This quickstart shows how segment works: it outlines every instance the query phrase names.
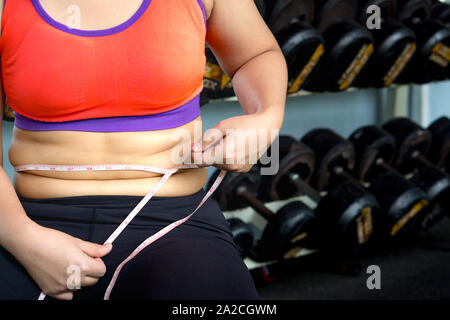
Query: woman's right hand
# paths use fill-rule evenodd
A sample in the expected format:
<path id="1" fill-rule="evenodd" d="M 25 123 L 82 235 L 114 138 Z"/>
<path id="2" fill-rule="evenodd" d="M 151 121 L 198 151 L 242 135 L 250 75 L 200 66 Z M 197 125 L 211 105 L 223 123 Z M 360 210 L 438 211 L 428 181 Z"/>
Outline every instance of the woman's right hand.
<path id="1" fill-rule="evenodd" d="M 112 244 L 104 245 L 84 241 L 59 231 L 43 227 L 33 223 L 27 229 L 13 253 L 26 270 L 43 292 L 47 295 L 57 299 L 70 300 L 73 298 L 73 284 L 69 285 L 68 280 L 74 270 L 80 271 L 78 280 L 81 287 L 94 285 L 106 273 L 106 267 L 101 258 L 110 252 L 112 248 Z"/>

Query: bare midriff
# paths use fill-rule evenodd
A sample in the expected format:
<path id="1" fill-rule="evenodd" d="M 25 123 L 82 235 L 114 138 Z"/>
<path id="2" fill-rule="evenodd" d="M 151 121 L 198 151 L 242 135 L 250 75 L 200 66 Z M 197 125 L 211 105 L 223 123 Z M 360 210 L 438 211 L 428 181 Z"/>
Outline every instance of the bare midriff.
<path id="1" fill-rule="evenodd" d="M 194 140 L 194 128 L 199 129 L 200 117 L 195 120 L 178 128 L 154 131 L 136 132 L 110 132 L 106 133 L 96 132 L 66 131 L 28 131 L 14 127 L 13 137 L 9 150 L 9 160 L 13 166 L 32 164 L 75 165 L 128 164 L 143 165 L 164 168 L 175 168 L 178 164 L 181 146 L 186 144 L 185 149 L 189 151 Z M 14 184 L 17 194 L 22 197 L 34 199 L 90 195 L 127 195 L 144 196 L 161 179 L 161 174 L 142 171 L 125 170 L 117 171 L 62 172 L 58 171 L 37 171 L 15 172 L 14 177 Z M 180 170 L 169 179 L 155 195 L 167 197 L 185 196 L 196 193 L 205 185 L 207 177 L 206 168 Z M 175 130 L 182 130 L 184 136 L 177 134 Z M 186 133 L 191 134 L 191 140 L 186 139 Z"/>

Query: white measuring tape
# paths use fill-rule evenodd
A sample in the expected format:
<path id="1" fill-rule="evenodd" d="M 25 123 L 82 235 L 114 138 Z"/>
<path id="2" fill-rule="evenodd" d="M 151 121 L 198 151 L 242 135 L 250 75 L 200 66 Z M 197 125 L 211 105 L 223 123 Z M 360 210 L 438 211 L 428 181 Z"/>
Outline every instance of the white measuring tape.
<path id="1" fill-rule="evenodd" d="M 70 172 L 83 171 L 106 171 L 129 170 L 138 170 L 164 174 L 160 180 L 146 195 L 115 230 L 103 244 L 111 243 L 115 240 L 131 221 L 142 209 L 145 205 L 170 177 L 172 175 L 180 169 L 199 168 L 195 165 L 183 165 L 170 169 L 166 169 L 149 166 L 121 164 L 89 165 L 68 166 L 62 165 L 23 165 L 15 167 L 16 172 L 29 170 L 46 171 L 66 171 Z M 167 226 L 145 240 L 123 261 L 117 267 L 107 288 L 104 296 L 104 300 L 109 300 L 110 295 L 120 272 L 124 265 L 136 256 L 140 252 L 149 245 L 186 221 L 198 210 L 217 188 L 225 176 L 226 171 L 222 170 L 216 179 L 213 184 L 194 211 L 184 218 L 176 221 Z M 43 300 L 46 296 L 42 291 L 37 300 Z"/>

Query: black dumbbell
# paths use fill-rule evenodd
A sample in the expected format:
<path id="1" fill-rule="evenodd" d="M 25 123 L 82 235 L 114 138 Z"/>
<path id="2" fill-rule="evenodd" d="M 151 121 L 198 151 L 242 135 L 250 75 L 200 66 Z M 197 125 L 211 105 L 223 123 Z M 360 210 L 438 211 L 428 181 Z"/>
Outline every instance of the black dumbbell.
<path id="1" fill-rule="evenodd" d="M 396 82 L 403 83 L 413 82 L 420 83 L 424 83 L 447 78 L 450 59 L 450 29 L 445 26 L 442 22 L 436 19 L 431 19 L 432 9 L 432 5 L 430 0 L 398 0 L 398 18 L 415 31 L 417 42 L 417 50 L 410 63 L 400 75 Z"/>
<path id="2" fill-rule="evenodd" d="M 222 97 L 223 93 L 221 89 L 222 83 L 223 72 L 220 67 L 213 53 L 209 47 L 206 47 L 205 50 L 206 59 L 205 72 L 203 79 L 203 89 L 200 96 L 200 105 L 205 105 L 211 100 L 218 99 Z"/>
<path id="3" fill-rule="evenodd" d="M 260 239 L 254 249 L 250 252 L 249 256 L 256 261 L 265 261 L 292 258 L 298 251 L 307 246 L 308 240 L 308 234 L 314 225 L 315 217 L 313 212 L 310 208 L 300 201 L 293 201 L 285 205 L 275 213 L 266 206 L 262 201 L 257 198 L 261 179 L 258 166 L 254 166 L 248 173 L 241 174 L 235 173 L 228 173 L 213 195 L 213 197 L 219 204 L 222 210 L 226 211 L 238 209 L 250 206 L 258 213 L 267 220 L 267 224 Z M 209 186 L 214 181 L 219 171 L 216 171 L 209 181 Z"/>
<path id="4" fill-rule="evenodd" d="M 354 132 L 349 139 L 354 144 L 357 151 L 357 161 L 359 170 L 355 171 L 355 175 L 362 181 L 366 181 L 370 183 L 369 189 L 376 195 L 383 210 L 384 215 L 380 225 L 383 227 L 385 238 L 392 237 L 414 231 L 421 220 L 427 213 L 429 208 L 428 203 L 428 198 L 424 191 L 420 188 L 415 180 L 408 180 L 399 172 L 390 165 L 395 161 L 396 148 L 397 146 L 394 137 L 385 130 L 375 126 L 367 126 L 359 129 Z"/>
<path id="5" fill-rule="evenodd" d="M 226 220 L 229 224 L 230 230 L 232 234 L 234 242 L 236 245 L 239 254 L 241 258 L 245 258 L 248 254 L 253 245 L 254 238 L 253 233 L 249 225 L 244 222 L 238 218 L 230 218 Z"/>
<path id="6" fill-rule="evenodd" d="M 312 91 L 340 91 L 348 89 L 353 83 L 369 59 L 373 52 L 373 38 L 370 32 L 361 26 L 356 20 L 358 9 L 358 0 L 322 0 L 316 2 L 316 12 L 314 21 L 314 25 L 322 32 L 325 43 L 325 53 L 319 65 L 314 72 L 309 83 L 305 85 L 306 89 Z"/>
<path id="7" fill-rule="evenodd" d="M 324 52 L 323 38 L 320 32 L 310 24 L 314 16 L 314 0 L 308 0 L 300 1 L 292 0 L 279 0 L 274 3 L 269 19 L 268 26 L 274 34 L 285 57 L 288 68 L 288 93 L 294 93 L 298 91 L 307 83 L 312 72 L 318 64 Z"/>
<path id="8" fill-rule="evenodd" d="M 435 0 L 433 0 L 432 9 L 432 18 L 436 19 L 440 21 L 446 25 L 448 27 L 450 27 L 450 4 Z"/>
<path id="9" fill-rule="evenodd" d="M 410 25 L 419 24 L 426 20 L 430 18 L 432 13 L 432 5 L 431 0 L 397 0 L 398 13 L 397 15 L 398 19 Z"/>
<path id="10" fill-rule="evenodd" d="M 432 11 L 432 18 L 438 20 L 442 23 L 448 28 L 450 28 L 450 3 L 446 2 L 442 2 L 437 0 L 433 0 Z M 448 67 L 447 75 L 448 79 L 450 76 L 450 66 Z"/>
<path id="11" fill-rule="evenodd" d="M 13 111 L 9 105 L 8 104 L 7 100 L 6 100 L 4 105 L 4 109 L 3 120 L 10 121 L 14 121 L 14 116 Z"/>
<path id="12" fill-rule="evenodd" d="M 278 143 L 278 155 L 279 163 L 277 172 L 275 174 L 262 176 L 260 188 L 258 193 L 260 198 L 264 201 L 274 201 L 288 199 L 297 196 L 301 194 L 300 190 L 289 184 L 287 173 L 295 172 L 301 180 L 308 183 L 314 171 L 315 161 L 315 157 L 314 153 L 310 148 L 294 139 L 293 137 L 285 135 L 281 135 L 276 138 Z M 257 164 L 261 167 L 266 167 L 271 164 L 265 165 L 260 162 Z M 272 146 L 267 150 L 267 154 L 271 154 Z"/>
<path id="13" fill-rule="evenodd" d="M 315 212 L 318 219 L 317 228 L 313 238 L 315 244 L 324 255 L 344 256 L 360 249 L 370 238 L 372 231 L 372 213 L 377 207 L 376 200 L 355 183 L 348 181 L 331 188 L 327 194 L 323 196 L 306 182 L 311 174 L 308 167 L 303 165 L 289 165 L 289 159 L 293 159 L 298 155 L 303 156 L 307 154 L 313 154 L 311 148 L 289 136 L 280 136 L 280 149 L 297 150 L 290 153 L 280 152 L 281 157 L 280 164 L 280 170 L 276 176 L 264 176 L 265 185 L 271 185 L 267 196 L 272 200 L 285 199 L 302 194 L 305 194 L 317 204 Z M 345 153 L 346 149 L 341 151 Z"/>
<path id="14" fill-rule="evenodd" d="M 387 165 L 394 155 L 395 149 L 395 142 L 392 137 L 380 136 L 370 130 L 369 126 L 358 130 L 347 140 L 331 130 L 321 129 L 307 144 L 316 146 L 316 163 L 320 163 L 318 154 L 322 153 L 324 158 L 329 160 L 323 162 L 322 168 L 316 165 L 317 174 L 313 180 L 319 188 L 328 185 L 336 185 L 355 176 L 359 184 L 372 195 L 376 198 L 380 208 L 373 217 L 373 230 L 375 238 L 382 241 L 391 239 L 413 228 L 415 215 L 419 211 L 426 205 L 425 194 L 421 189 L 405 179 L 397 172 L 389 168 L 388 172 L 381 172 L 375 173 L 377 167 L 383 163 Z M 341 157 L 336 159 L 333 154 L 343 153 Z"/>
<path id="15" fill-rule="evenodd" d="M 375 50 L 371 58 L 362 71 L 354 86 L 363 87 L 379 87 L 388 86 L 394 83 L 397 78 L 409 62 L 416 50 L 416 38 L 413 30 L 407 27 L 399 21 L 395 19 L 397 7 L 395 0 L 366 0 L 360 2 L 360 6 L 359 21 L 369 29 L 368 22 L 371 18 L 368 14 L 368 7 L 375 5 L 379 7 L 381 15 L 379 29 L 375 25 L 370 31 L 374 39 Z"/>
<path id="16" fill-rule="evenodd" d="M 428 197 L 429 204 L 424 212 L 419 217 L 417 226 L 422 229 L 426 229 L 434 225 L 447 215 L 450 204 L 450 177 L 426 158 L 432 142 L 432 135 L 431 133 L 409 119 L 405 118 L 397 118 L 389 121 L 383 125 L 383 128 L 395 138 L 398 152 L 397 153 L 395 163 L 400 172 L 407 174 L 414 173 L 410 180 L 425 191 Z"/>
<path id="17" fill-rule="evenodd" d="M 389 120 L 381 127 L 394 137 L 397 147 L 397 152 L 394 164 L 397 169 L 404 174 L 412 173 L 417 167 L 419 163 L 425 165 L 433 165 L 425 158 L 431 146 L 432 140 L 432 134 L 410 119 L 403 117 L 400 117 Z"/>
<path id="18" fill-rule="evenodd" d="M 314 15 L 315 5 L 314 1 L 307 0 L 303 1 L 293 0 L 277 0 L 275 1 L 268 1 L 273 3 L 271 9 L 268 19 L 268 25 L 271 30 L 274 34 L 278 34 L 281 31 L 287 27 L 293 22 L 299 20 L 309 22 L 313 19 Z"/>
<path id="19" fill-rule="evenodd" d="M 432 143 L 430 148 L 428 158 L 440 168 L 450 174 L 450 119 L 446 117 L 440 117 L 431 124 L 428 129 L 432 136 Z"/>

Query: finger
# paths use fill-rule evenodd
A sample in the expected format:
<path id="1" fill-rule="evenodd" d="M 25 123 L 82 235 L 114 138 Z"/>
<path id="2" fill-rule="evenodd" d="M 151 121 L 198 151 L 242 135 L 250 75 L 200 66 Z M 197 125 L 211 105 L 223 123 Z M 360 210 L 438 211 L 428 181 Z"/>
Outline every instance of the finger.
<path id="1" fill-rule="evenodd" d="M 220 170 L 224 170 L 226 171 L 233 172 L 244 173 L 249 171 L 256 165 L 252 164 L 215 164 L 214 167 Z"/>
<path id="2" fill-rule="evenodd" d="M 224 148 L 226 141 L 226 137 L 217 137 L 216 135 L 215 141 L 211 144 L 201 152 L 193 152 L 192 154 L 193 163 L 200 167 L 207 167 L 212 165 L 224 163 Z M 197 150 L 199 149 L 194 149 Z"/>
<path id="3" fill-rule="evenodd" d="M 91 261 L 89 265 L 89 267 L 85 272 L 84 274 L 87 276 L 96 277 L 96 278 L 103 277 L 106 272 L 106 267 L 103 261 L 99 258 L 94 258 L 96 259 L 91 259 Z"/>
<path id="4" fill-rule="evenodd" d="M 224 164 L 215 164 L 214 167 L 220 170 L 224 170 L 229 172 L 233 172 L 237 170 L 237 169 L 230 165 Z"/>
<path id="5" fill-rule="evenodd" d="M 90 242 L 84 241 L 81 240 L 80 245 L 81 250 L 85 253 L 91 257 L 95 258 L 99 258 L 104 256 L 110 252 L 112 248 L 111 244 L 102 245 Z"/>
<path id="6" fill-rule="evenodd" d="M 213 149 L 218 147 L 223 148 L 220 144 L 224 138 L 226 131 L 226 120 L 223 120 L 210 129 L 205 132 L 200 140 L 194 142 L 191 146 L 191 163 L 195 164 L 200 167 L 206 167 L 211 165 L 215 162 L 205 162 L 203 153 L 211 148 Z"/>
<path id="7" fill-rule="evenodd" d="M 223 170 L 230 172 L 240 172 L 242 170 L 242 166 L 231 164 L 215 164 L 214 167 L 218 169 Z"/>
<path id="8" fill-rule="evenodd" d="M 88 276 L 84 276 L 81 280 L 81 286 L 83 287 L 96 285 L 95 284 L 98 282 L 99 278 Z"/>
<path id="9" fill-rule="evenodd" d="M 226 134 L 226 125 L 225 120 L 220 122 L 215 126 L 204 133 L 201 140 L 194 142 L 191 147 L 191 152 L 196 153 L 202 152 L 213 146 L 218 144 Z"/>
<path id="10" fill-rule="evenodd" d="M 61 300 L 72 300 L 73 298 L 73 292 L 69 291 L 68 291 L 52 296 L 53 298 Z"/>

